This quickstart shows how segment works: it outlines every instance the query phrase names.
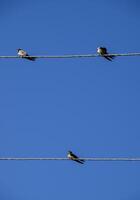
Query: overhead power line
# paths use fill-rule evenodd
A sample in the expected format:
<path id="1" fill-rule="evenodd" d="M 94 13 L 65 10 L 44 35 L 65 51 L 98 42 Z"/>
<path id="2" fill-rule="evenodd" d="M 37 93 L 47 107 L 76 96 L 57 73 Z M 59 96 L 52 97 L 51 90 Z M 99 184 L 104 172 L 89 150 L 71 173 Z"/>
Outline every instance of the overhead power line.
<path id="1" fill-rule="evenodd" d="M 53 161 L 58 160 L 56 161 L 70 160 L 67 158 L 61 158 L 45 157 L 0 157 L 0 161 L 13 161 L 11 160 L 16 161 L 52 161 L 55 160 Z M 80 159 L 84 159 L 86 161 L 140 161 L 140 157 L 92 157 L 90 158 L 78 158 Z"/>
<path id="2" fill-rule="evenodd" d="M 82 58 L 89 58 L 98 57 L 102 57 L 101 55 L 95 54 L 74 54 L 72 55 L 56 55 L 52 56 L 54 55 L 50 56 L 52 55 L 48 56 L 50 55 L 38 56 L 40 55 L 34 56 L 26 56 L 23 58 L 31 58 L 29 57 L 40 59 L 64 59 L 69 58 L 67 59 Z M 120 56 L 140 56 L 140 53 L 125 53 L 121 54 L 108 54 L 104 56 L 117 56 L 115 57 Z M 20 58 L 21 60 L 21 57 L 17 56 L 0 56 L 1 60 L 3 58 L 9 59 L 8 58 L 10 59 L 15 58 L 13 59 L 17 58 Z"/>

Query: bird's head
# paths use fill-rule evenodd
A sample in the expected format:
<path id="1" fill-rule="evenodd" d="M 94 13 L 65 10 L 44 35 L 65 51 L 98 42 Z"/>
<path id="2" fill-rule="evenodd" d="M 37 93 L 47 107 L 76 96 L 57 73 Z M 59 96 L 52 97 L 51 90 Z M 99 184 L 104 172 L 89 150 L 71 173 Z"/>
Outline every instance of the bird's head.
<path id="1" fill-rule="evenodd" d="M 97 50 L 105 48 L 103 46 L 99 46 L 98 48 L 97 46 Z"/>
<path id="2" fill-rule="evenodd" d="M 71 154 L 72 152 L 73 151 L 68 151 L 68 154 Z"/>
<path id="3" fill-rule="evenodd" d="M 19 49 L 16 50 L 18 51 L 23 50 L 19 48 Z"/>

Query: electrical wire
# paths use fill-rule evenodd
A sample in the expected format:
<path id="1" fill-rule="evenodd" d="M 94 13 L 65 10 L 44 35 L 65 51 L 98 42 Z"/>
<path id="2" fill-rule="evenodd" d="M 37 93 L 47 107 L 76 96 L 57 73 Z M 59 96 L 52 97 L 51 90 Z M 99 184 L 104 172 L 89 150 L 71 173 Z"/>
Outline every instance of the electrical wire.
<path id="1" fill-rule="evenodd" d="M 16 161 L 50 161 L 55 160 L 59 161 L 66 160 L 70 160 L 67 158 L 61 158 L 45 157 L 0 157 L 0 161 L 13 161 L 11 160 Z M 80 158 L 78 159 L 82 159 L 86 161 L 140 161 L 140 157 L 92 157 L 90 158 Z"/>
<path id="2" fill-rule="evenodd" d="M 22 58 L 30 58 L 30 57 L 38 59 L 64 59 L 69 58 L 67 59 L 82 58 L 89 58 L 98 57 L 102 57 L 101 55 L 97 54 L 75 54 L 71 55 L 58 55 L 50 56 L 52 55 L 48 56 L 50 55 L 38 56 L 40 55 L 36 56 L 26 56 Z M 120 54 L 107 54 L 107 55 L 105 54 L 104 56 L 116 56 L 114 57 L 121 56 L 140 56 L 140 53 L 124 53 Z M 20 59 L 23 57 L 15 56 L 0 56 L 0 59 L 4 58 L 7 59 L 12 59 L 19 58 L 17 59 L 21 58 Z"/>

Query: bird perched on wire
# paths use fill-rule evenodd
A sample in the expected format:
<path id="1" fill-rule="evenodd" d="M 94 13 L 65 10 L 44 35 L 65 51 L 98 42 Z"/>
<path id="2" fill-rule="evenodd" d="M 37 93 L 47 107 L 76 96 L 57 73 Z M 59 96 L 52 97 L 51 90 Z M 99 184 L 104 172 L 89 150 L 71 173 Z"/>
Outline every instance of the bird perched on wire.
<path id="1" fill-rule="evenodd" d="M 77 158 L 79 157 L 74 154 L 73 153 L 72 151 L 68 151 L 67 158 L 68 156 L 68 159 L 75 161 L 81 164 L 84 164 L 85 160 Z"/>
<path id="2" fill-rule="evenodd" d="M 18 53 L 18 56 L 22 58 L 29 59 L 27 60 L 35 61 L 36 58 L 28 55 L 28 53 L 22 49 L 17 49 Z M 27 56 L 29 57 L 26 57 Z"/>
<path id="3" fill-rule="evenodd" d="M 98 47 L 97 49 L 97 53 L 105 58 L 110 61 L 111 61 L 116 57 L 114 56 L 107 55 L 110 53 L 107 52 L 107 48 L 103 47 Z"/>

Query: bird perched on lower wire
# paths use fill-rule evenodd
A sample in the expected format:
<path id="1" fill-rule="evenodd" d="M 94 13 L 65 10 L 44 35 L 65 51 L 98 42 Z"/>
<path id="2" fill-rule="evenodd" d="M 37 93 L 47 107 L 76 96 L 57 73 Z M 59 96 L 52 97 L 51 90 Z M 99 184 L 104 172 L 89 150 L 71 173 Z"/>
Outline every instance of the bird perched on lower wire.
<path id="1" fill-rule="evenodd" d="M 81 164 L 84 164 L 85 160 L 81 159 L 79 159 L 75 154 L 74 155 L 72 151 L 68 151 L 67 157 L 71 160 L 75 161 Z"/>
<path id="2" fill-rule="evenodd" d="M 18 56 L 22 58 L 29 59 L 27 60 L 35 61 L 36 58 L 28 55 L 28 53 L 22 49 L 17 49 L 18 53 Z M 26 57 L 27 56 L 29 57 Z"/>
<path id="3" fill-rule="evenodd" d="M 107 52 L 107 48 L 103 47 L 98 47 L 97 49 L 97 53 L 105 58 L 110 61 L 112 61 L 115 57 L 116 56 L 107 55 L 110 53 Z"/>

